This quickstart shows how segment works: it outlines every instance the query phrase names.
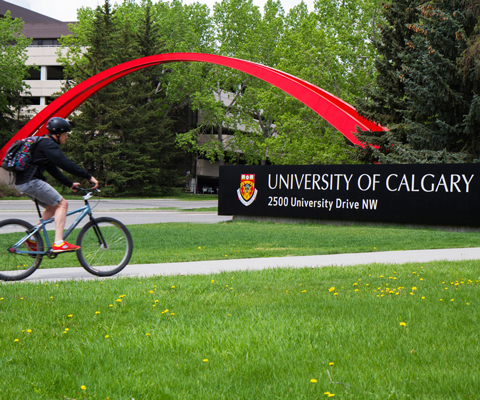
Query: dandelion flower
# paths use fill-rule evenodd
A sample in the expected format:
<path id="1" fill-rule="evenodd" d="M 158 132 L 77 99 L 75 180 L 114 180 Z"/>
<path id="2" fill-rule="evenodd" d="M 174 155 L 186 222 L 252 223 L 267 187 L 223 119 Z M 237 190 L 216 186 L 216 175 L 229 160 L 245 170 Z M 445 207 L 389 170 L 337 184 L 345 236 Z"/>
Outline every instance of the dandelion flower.
<path id="1" fill-rule="evenodd" d="M 310 382 L 313 383 L 317 383 L 317 380 L 315 379 L 311 379 Z"/>
<path id="2" fill-rule="evenodd" d="M 331 287 L 329 290 L 329 292 L 334 292 L 335 291 L 335 287 Z"/>
<path id="3" fill-rule="evenodd" d="M 208 359 L 203 359 L 203 362 L 206 363 L 208 362 Z"/>
<path id="4" fill-rule="evenodd" d="M 116 301 L 117 303 L 121 303 L 122 301 L 122 299 L 117 299 Z"/>
<path id="5" fill-rule="evenodd" d="M 73 316 L 74 315 L 70 314 L 69 313 L 68 318 L 72 318 Z"/>
<path id="6" fill-rule="evenodd" d="M 96 315 L 100 314 L 100 311 L 96 311 L 95 313 Z"/>
<path id="7" fill-rule="evenodd" d="M 15 339 L 14 342 L 19 342 L 19 339 Z"/>
<path id="8" fill-rule="evenodd" d="M 405 322 L 400 322 L 400 326 L 404 326 L 402 327 L 406 326 L 406 323 Z"/>
<path id="9" fill-rule="evenodd" d="M 334 364 L 334 362 L 330 362 L 329 365 L 329 366 L 333 366 Z"/>
<path id="10" fill-rule="evenodd" d="M 82 390 L 86 390 L 86 386 L 84 385 L 82 385 L 81 388 Z"/>
<path id="11" fill-rule="evenodd" d="M 109 335 L 106 335 L 105 338 L 109 338 Z"/>

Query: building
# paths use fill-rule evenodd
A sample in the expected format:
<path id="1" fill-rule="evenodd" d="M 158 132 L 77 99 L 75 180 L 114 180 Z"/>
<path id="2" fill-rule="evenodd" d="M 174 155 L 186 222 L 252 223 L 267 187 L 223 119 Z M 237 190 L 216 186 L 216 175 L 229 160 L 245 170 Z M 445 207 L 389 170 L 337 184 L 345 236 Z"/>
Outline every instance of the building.
<path id="1" fill-rule="evenodd" d="M 4 16 L 7 11 L 10 11 L 12 17 L 22 19 L 24 22 L 23 34 L 28 38 L 32 38 L 32 42 L 27 51 L 28 57 L 27 64 L 32 66 L 35 65 L 39 67 L 39 71 L 33 68 L 30 69 L 30 79 L 25 80 L 31 88 L 30 91 L 28 112 L 32 113 L 36 113 L 51 102 L 52 94 L 60 92 L 63 78 L 63 72 L 62 68 L 57 61 L 59 45 L 58 40 L 61 36 L 70 34 L 68 27 L 69 22 L 63 22 L 43 15 L 13 4 L 0 0 L 0 16 Z"/>

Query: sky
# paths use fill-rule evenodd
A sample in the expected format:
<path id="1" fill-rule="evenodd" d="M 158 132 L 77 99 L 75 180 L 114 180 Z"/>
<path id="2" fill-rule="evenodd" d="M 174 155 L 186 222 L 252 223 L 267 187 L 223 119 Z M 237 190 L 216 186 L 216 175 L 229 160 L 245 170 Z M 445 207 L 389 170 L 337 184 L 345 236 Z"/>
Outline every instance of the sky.
<path id="1" fill-rule="evenodd" d="M 31 10 L 47 16 L 62 21 L 76 21 L 76 10 L 81 7 L 88 7 L 95 8 L 99 5 L 103 5 L 105 0 L 5 0 L 5 1 Z M 300 3 L 302 0 L 283 0 L 281 1 L 286 13 L 292 7 Z M 211 10 L 214 4 L 219 0 L 183 0 L 184 4 L 188 4 L 196 2 L 207 4 Z M 303 0 L 307 5 L 309 10 L 313 12 L 313 4 L 314 0 Z M 253 0 L 253 3 L 262 9 L 265 2 L 265 0 Z M 122 0 L 111 0 L 110 4 L 122 3 Z M 155 4 L 158 0 L 153 0 Z"/>

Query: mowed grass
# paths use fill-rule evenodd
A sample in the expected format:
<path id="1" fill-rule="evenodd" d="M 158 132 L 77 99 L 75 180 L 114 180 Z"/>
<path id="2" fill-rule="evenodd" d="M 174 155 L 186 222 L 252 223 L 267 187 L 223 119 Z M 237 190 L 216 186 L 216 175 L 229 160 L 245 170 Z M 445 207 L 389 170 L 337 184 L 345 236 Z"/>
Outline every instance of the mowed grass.
<path id="1" fill-rule="evenodd" d="M 305 224 L 267 223 L 235 221 L 216 224 L 171 223 L 127 226 L 133 236 L 134 250 L 130 264 L 143 264 L 209 260 L 313 255 L 401 250 L 465 247 L 480 247 L 480 232 L 455 232 L 432 229 L 419 229 L 388 226 L 338 226 L 314 224 Z M 63 254 L 54 260 L 44 259 L 40 268 L 67 267 L 80 266 L 74 254 Z M 68 239 L 74 243 L 76 233 Z"/>
<path id="2" fill-rule="evenodd" d="M 102 281 L 72 281 L 53 283 L 16 282 L 0 285 L 0 340 L 2 375 L 0 382 L 0 399 L 321 399 L 475 399 L 480 391 L 480 342 L 478 338 L 480 272 L 476 261 L 396 265 L 377 265 L 337 268 L 276 269 L 197 276 L 169 276 L 144 279 L 114 279 Z"/>

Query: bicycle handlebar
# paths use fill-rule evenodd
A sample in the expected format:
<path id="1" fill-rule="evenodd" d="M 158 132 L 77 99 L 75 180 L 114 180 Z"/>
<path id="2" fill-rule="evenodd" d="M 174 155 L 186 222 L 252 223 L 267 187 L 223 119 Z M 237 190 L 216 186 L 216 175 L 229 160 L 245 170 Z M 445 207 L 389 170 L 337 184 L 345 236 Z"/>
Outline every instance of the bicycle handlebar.
<path id="1" fill-rule="evenodd" d="M 83 200 L 87 200 L 91 198 L 93 196 L 93 192 L 100 192 L 100 190 L 96 188 L 89 188 L 85 189 L 80 187 L 76 187 L 76 190 L 79 190 L 84 192 L 85 194 L 86 195 L 82 196 Z"/>

